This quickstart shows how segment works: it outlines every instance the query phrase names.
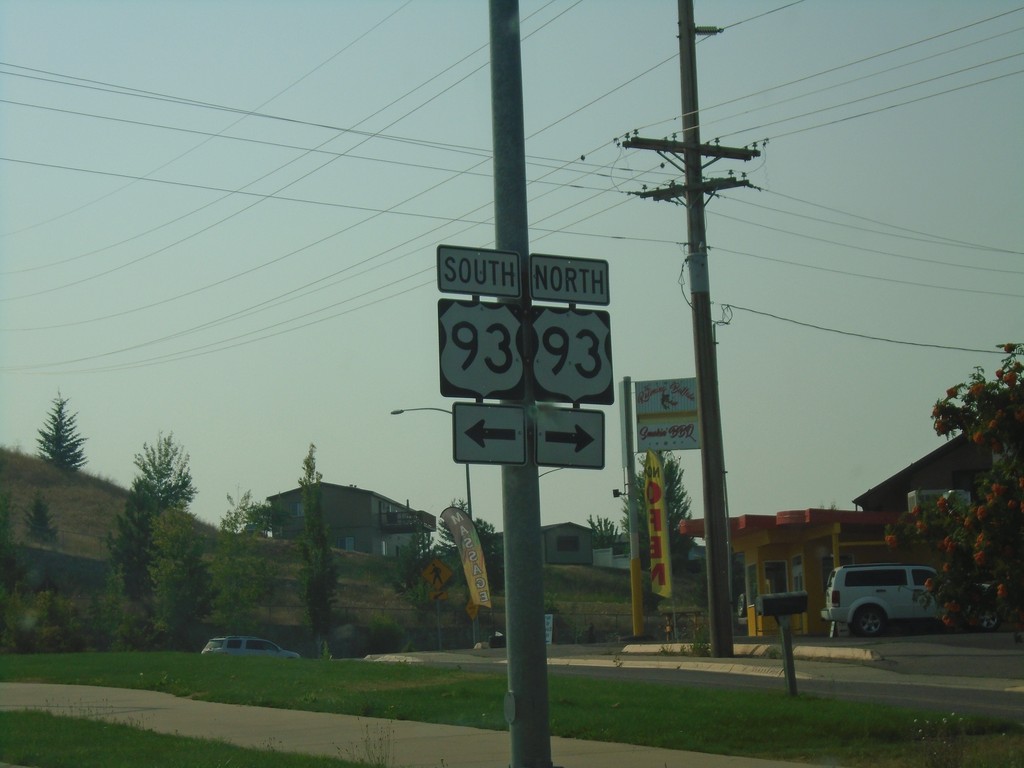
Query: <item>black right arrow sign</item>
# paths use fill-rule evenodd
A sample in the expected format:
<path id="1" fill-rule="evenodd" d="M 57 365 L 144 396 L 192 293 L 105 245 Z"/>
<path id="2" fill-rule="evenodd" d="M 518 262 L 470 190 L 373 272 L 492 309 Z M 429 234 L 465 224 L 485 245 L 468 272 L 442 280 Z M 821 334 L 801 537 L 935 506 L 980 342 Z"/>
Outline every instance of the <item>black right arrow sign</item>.
<path id="1" fill-rule="evenodd" d="M 537 439 L 535 448 L 537 465 L 545 466 L 600 469 L 604 467 L 604 413 L 600 411 L 546 407 L 541 406 L 537 412 Z"/>
<path id="2" fill-rule="evenodd" d="M 574 431 L 570 432 L 554 431 L 547 431 L 544 435 L 544 440 L 551 443 L 565 443 L 575 445 L 575 452 L 578 453 L 593 442 L 594 438 L 588 433 L 577 423 Z"/>

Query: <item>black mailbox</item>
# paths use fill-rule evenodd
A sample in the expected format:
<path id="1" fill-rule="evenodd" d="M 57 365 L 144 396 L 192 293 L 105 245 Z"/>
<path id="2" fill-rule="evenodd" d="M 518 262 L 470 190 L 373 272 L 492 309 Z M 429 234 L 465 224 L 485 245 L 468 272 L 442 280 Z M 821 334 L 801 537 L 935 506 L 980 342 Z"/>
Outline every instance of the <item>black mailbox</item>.
<path id="1" fill-rule="evenodd" d="M 803 613 L 807 611 L 807 592 L 788 592 L 759 595 L 756 599 L 756 610 L 759 615 L 774 616 L 785 616 Z"/>

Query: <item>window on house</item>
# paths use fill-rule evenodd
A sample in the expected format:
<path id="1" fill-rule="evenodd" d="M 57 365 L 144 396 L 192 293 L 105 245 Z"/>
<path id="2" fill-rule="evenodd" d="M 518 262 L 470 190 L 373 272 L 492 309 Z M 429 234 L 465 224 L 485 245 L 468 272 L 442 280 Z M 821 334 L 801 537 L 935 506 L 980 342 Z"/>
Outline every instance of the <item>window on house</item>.
<path id="1" fill-rule="evenodd" d="M 298 502 L 295 502 L 292 509 L 292 513 L 293 517 L 302 517 L 304 514 L 302 501 Z"/>
<path id="2" fill-rule="evenodd" d="M 766 593 L 787 592 L 787 576 L 786 578 L 787 565 L 785 561 L 766 561 L 764 564 Z"/>

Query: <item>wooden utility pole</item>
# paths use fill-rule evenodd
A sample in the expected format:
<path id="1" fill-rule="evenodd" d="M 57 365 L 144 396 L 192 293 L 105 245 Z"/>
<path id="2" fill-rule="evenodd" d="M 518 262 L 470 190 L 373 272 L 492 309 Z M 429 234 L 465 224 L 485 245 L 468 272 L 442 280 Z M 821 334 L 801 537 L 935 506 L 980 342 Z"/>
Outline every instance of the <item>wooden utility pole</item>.
<path id="1" fill-rule="evenodd" d="M 728 537 L 728 512 L 726 504 L 726 482 L 714 330 L 712 321 L 705 224 L 705 196 L 730 187 L 749 186 L 748 182 L 731 177 L 705 180 L 703 174 L 703 158 L 748 160 L 761 154 L 755 150 L 701 144 L 700 138 L 695 44 L 697 34 L 714 34 L 723 30 L 696 27 L 693 18 L 693 0 L 678 0 L 683 141 L 634 138 L 622 142 L 624 147 L 654 150 L 678 168 L 681 161 L 686 183 L 642 192 L 638 196 L 661 200 L 683 200 L 687 209 L 688 249 L 687 263 L 690 283 L 698 398 L 698 418 L 701 446 L 708 587 L 708 605 L 711 652 L 714 657 L 733 657 L 733 624 L 730 589 L 730 555 Z"/>

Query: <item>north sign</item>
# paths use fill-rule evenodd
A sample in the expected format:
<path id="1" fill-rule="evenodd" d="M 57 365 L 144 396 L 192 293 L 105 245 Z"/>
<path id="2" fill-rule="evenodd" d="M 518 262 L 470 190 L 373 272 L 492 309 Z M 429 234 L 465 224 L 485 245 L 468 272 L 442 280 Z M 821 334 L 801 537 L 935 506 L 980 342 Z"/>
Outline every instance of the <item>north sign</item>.
<path id="1" fill-rule="evenodd" d="M 525 380 L 522 353 L 522 312 L 518 305 L 442 299 L 438 301 L 438 321 L 440 360 L 440 391 L 443 396 L 482 399 L 523 400 L 525 390 Z"/>
<path id="2" fill-rule="evenodd" d="M 471 403 L 454 403 L 453 408 L 453 446 L 454 460 L 459 463 L 508 464 L 522 465 L 526 463 L 526 421 L 524 408 L 520 406 L 486 405 Z"/>
<path id="3" fill-rule="evenodd" d="M 611 353 L 610 317 L 606 311 L 534 306 L 531 310 L 534 358 L 533 371 L 537 399 L 573 403 L 610 404 L 614 403 L 614 392 Z"/>
<path id="4" fill-rule="evenodd" d="M 572 467 L 598 469 L 604 468 L 605 447 L 604 432 L 604 413 L 600 411 L 543 407 L 537 410 L 536 422 L 537 436 L 535 451 L 536 463 L 541 466 Z"/>
<path id="5" fill-rule="evenodd" d="M 608 262 L 602 260 L 575 258 L 538 254 L 531 254 L 530 259 L 530 294 L 534 300 L 605 305 L 610 304 Z"/>
<path id="6" fill-rule="evenodd" d="M 520 257 L 516 252 L 469 248 L 460 246 L 438 245 L 437 250 L 437 277 L 438 287 L 442 292 L 510 298 L 517 298 L 522 295 Z"/>

